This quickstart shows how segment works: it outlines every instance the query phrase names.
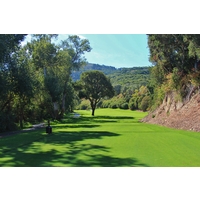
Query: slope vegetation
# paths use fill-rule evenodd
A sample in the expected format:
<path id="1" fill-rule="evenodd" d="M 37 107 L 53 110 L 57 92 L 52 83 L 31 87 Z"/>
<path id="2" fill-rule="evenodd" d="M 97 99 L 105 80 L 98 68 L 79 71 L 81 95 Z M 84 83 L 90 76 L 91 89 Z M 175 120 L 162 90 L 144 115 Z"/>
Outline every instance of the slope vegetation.
<path id="1" fill-rule="evenodd" d="M 173 93 L 167 94 L 161 105 L 154 111 L 149 113 L 149 115 L 145 117 L 142 121 L 154 124 L 159 124 L 161 125 L 179 129 L 190 130 L 200 132 L 200 97 L 199 90 L 197 93 L 192 96 L 190 100 L 185 99 L 184 101 L 177 101 L 176 98 L 176 94 Z"/>

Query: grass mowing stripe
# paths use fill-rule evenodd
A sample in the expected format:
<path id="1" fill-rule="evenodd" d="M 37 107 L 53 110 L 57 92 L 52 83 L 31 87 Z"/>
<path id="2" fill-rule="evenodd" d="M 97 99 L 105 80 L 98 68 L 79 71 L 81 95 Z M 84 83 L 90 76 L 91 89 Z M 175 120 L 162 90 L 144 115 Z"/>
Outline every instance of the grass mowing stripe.
<path id="1" fill-rule="evenodd" d="M 127 110 L 114 109 L 96 109 L 96 116 L 92 117 L 90 111 L 76 111 L 82 116 L 79 118 L 68 117 L 60 122 L 52 122 L 53 134 L 49 137 L 44 137 L 44 131 L 38 131 L 31 133 L 27 133 L 0 139 L 1 150 L 0 151 L 0 166 L 108 166 L 112 167 L 117 166 L 179 166 L 200 166 L 200 137 L 199 133 L 172 129 L 156 125 L 146 124 L 138 121 L 147 114 L 146 113 Z"/>

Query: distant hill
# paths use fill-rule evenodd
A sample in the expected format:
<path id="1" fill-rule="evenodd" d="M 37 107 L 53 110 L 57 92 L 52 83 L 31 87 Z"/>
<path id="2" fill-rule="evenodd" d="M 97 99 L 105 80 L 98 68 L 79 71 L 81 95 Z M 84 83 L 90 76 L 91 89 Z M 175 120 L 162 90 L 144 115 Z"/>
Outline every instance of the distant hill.
<path id="1" fill-rule="evenodd" d="M 71 75 L 71 76 L 74 82 L 80 79 L 80 75 L 84 72 L 90 70 L 97 70 L 101 71 L 110 78 L 112 84 L 115 85 L 120 85 L 128 87 L 132 86 L 132 87 L 136 88 L 142 85 L 146 85 L 148 81 L 149 77 L 149 67 L 142 67 L 122 68 L 116 68 L 112 66 L 101 65 L 97 64 L 88 63 L 87 65 L 78 71 L 73 71 Z"/>
<path id="2" fill-rule="evenodd" d="M 115 85 L 120 85 L 124 87 L 127 87 L 133 90 L 137 88 L 138 88 L 143 85 L 147 85 L 149 78 L 149 73 L 150 75 L 149 68 L 150 67 L 134 67 L 132 68 L 121 68 L 117 70 L 113 73 L 108 75 L 109 79 L 110 78 L 112 85 L 117 86 Z"/>
<path id="3" fill-rule="evenodd" d="M 80 79 L 80 76 L 83 72 L 91 70 L 97 70 L 101 71 L 106 75 L 112 74 L 113 73 L 117 71 L 117 69 L 115 67 L 111 66 L 107 66 L 103 65 L 95 64 L 88 63 L 85 67 L 82 68 L 78 71 L 73 71 L 71 75 L 71 76 L 74 82 L 75 81 L 76 81 Z"/>

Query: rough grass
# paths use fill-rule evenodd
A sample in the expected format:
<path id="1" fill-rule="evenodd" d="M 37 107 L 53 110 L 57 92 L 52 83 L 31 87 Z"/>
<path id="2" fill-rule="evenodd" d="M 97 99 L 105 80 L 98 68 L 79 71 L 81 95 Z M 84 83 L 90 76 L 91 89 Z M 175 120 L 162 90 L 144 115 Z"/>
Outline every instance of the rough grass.
<path id="1" fill-rule="evenodd" d="M 143 118 L 147 113 L 126 110 L 114 109 L 97 109 L 95 113 L 96 116 L 92 117 L 90 111 L 76 111 L 82 116 L 75 118 L 69 116 L 61 122 L 52 123 L 53 131 L 53 135 L 46 135 L 45 130 L 30 131 L 0 139 L 0 166 L 69 166 L 73 167 L 88 166 L 105 166 L 116 167 L 125 166 L 132 167 L 136 166 L 141 167 L 150 166 L 154 166 L 158 167 L 163 166 L 200 166 L 200 134 L 196 132 L 177 130 L 150 124 L 140 123 L 139 119 Z"/>

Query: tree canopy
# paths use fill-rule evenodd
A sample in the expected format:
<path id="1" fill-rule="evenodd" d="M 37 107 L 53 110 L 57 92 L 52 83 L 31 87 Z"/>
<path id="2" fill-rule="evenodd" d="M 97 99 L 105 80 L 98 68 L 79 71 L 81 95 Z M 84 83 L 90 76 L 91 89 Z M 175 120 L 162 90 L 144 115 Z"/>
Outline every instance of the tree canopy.
<path id="1" fill-rule="evenodd" d="M 81 98 L 85 98 L 89 100 L 91 105 L 92 111 L 92 115 L 94 116 L 95 109 L 97 104 L 102 98 L 107 97 L 109 98 L 113 96 L 114 94 L 114 90 L 112 85 L 109 79 L 101 72 L 96 70 L 91 70 L 93 71 L 88 71 L 83 73 L 81 76 L 80 82 L 82 90 L 80 91 L 79 95 Z"/>
<path id="2" fill-rule="evenodd" d="M 200 65 L 200 35 L 198 34 L 148 34 L 148 44 L 150 51 L 150 60 L 155 66 L 151 68 L 150 79 L 148 87 L 151 92 L 154 104 L 157 105 L 162 101 L 166 93 L 172 91 L 176 91 L 183 99 L 187 94 L 187 90 L 191 90 L 188 88 L 193 88 L 193 86 L 199 86 L 200 82 Z"/>
<path id="3" fill-rule="evenodd" d="M 57 44 L 52 41 L 58 36 L 55 34 L 42 34 L 32 35 L 31 41 L 26 44 L 20 45 L 26 35 L 20 35 L 14 34 L 10 35 L 2 34 L 0 37 L 0 97 L 0 132 L 15 129 L 19 127 L 23 128 L 23 122 L 40 122 L 45 119 L 61 119 L 66 111 L 73 110 L 74 98 L 75 94 L 70 75 L 73 69 L 78 69 L 83 66 L 86 62 L 84 55 L 85 52 L 89 52 L 91 49 L 88 39 L 82 39 L 75 35 L 71 35 L 65 40 Z"/>

